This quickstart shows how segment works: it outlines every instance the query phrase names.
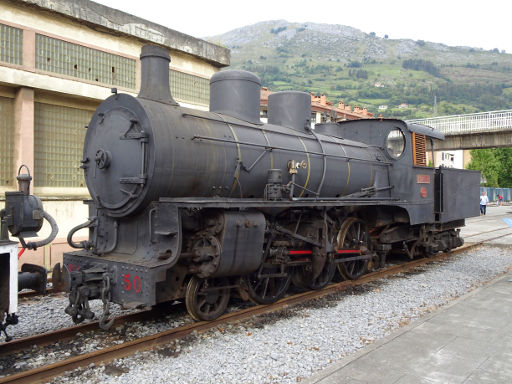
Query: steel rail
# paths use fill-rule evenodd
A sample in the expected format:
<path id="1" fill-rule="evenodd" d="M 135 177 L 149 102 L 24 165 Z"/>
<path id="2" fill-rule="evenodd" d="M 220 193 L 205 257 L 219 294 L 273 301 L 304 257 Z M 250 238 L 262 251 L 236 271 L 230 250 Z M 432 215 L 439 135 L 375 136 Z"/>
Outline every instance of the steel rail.
<path id="1" fill-rule="evenodd" d="M 49 288 L 45 291 L 47 292 L 43 295 L 42 293 L 35 291 L 31 290 L 19 292 L 18 295 L 18 299 L 22 299 L 40 296 L 44 296 L 52 294 L 59 292 L 60 291 L 54 291 L 54 289 L 53 288 Z"/>
<path id="2" fill-rule="evenodd" d="M 504 230 L 509 229 L 512 231 L 512 228 L 508 226 L 504 227 L 502 227 L 495 229 L 478 233 L 468 235 L 464 235 L 463 238 L 466 239 L 470 237 L 478 236 L 481 235 L 492 232 L 500 231 Z"/>
<path id="3" fill-rule="evenodd" d="M 44 333 L 17 339 L 0 344 L 0 357 L 19 352 L 31 348 L 35 345 L 39 347 L 44 346 L 74 337 L 77 333 L 81 333 L 98 330 L 99 328 L 99 321 L 95 321 L 84 323 L 71 327 L 56 330 Z M 159 316 L 165 315 L 171 313 L 173 309 L 180 307 L 177 305 L 165 307 L 156 307 L 150 310 L 145 310 L 127 314 L 116 317 L 113 324 L 114 327 L 130 322 L 149 320 Z"/>
<path id="4" fill-rule="evenodd" d="M 235 312 L 225 314 L 212 322 L 197 322 L 127 342 L 100 350 L 74 357 L 44 366 L 0 378 L 0 384 L 8 383 L 13 384 L 43 382 L 74 369 L 99 363 L 107 363 L 113 360 L 129 356 L 138 351 L 150 350 L 186 336 L 196 332 L 204 332 L 224 324 L 244 320 L 259 315 L 272 312 L 354 287 L 383 278 L 412 270 L 423 265 L 444 260 L 452 256 L 475 248 L 482 245 L 488 241 L 511 235 L 511 233 L 472 243 L 450 251 L 388 267 L 369 273 L 354 281 L 345 281 L 327 286 L 323 289 L 314 291 L 308 291 L 283 298 L 275 303 L 268 305 L 258 305 Z"/>

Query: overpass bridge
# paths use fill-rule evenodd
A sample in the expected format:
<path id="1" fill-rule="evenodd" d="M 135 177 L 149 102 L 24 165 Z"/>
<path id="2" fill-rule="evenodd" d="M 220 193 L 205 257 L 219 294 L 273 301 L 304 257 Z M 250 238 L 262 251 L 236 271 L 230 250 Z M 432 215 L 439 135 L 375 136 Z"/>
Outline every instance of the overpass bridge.
<path id="1" fill-rule="evenodd" d="M 431 118 L 408 120 L 407 122 L 426 125 L 434 128 L 442 132 L 445 136 L 445 142 L 437 141 L 435 144 L 435 150 L 446 150 L 488 148 L 503 147 L 512 147 L 512 110 L 496 111 L 459 115 L 435 117 Z"/>

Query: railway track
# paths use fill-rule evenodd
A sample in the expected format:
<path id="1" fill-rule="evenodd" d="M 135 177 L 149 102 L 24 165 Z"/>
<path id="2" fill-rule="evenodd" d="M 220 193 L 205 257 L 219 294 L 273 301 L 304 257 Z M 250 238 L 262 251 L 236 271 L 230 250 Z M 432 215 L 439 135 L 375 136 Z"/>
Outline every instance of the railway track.
<path id="1" fill-rule="evenodd" d="M 18 293 L 18 299 L 25 299 L 39 296 L 43 295 L 39 292 L 29 290 L 31 291 L 23 291 Z M 46 291 L 45 295 L 49 295 L 57 293 L 59 291 L 54 291 L 53 288 L 48 288 Z"/>
<path id="2" fill-rule="evenodd" d="M 84 323 L 71 327 L 57 330 L 45 333 L 13 340 L 0 345 L 0 357 L 20 352 L 34 346 L 41 347 L 69 339 L 75 336 L 79 333 L 83 333 L 100 329 L 98 320 L 93 322 Z M 141 311 L 127 314 L 116 317 L 113 324 L 113 328 L 129 322 L 144 321 L 152 319 L 158 316 L 163 316 L 171 312 L 171 308 L 155 307 L 154 309 Z"/>
<path id="3" fill-rule="evenodd" d="M 504 226 L 499 228 L 474 234 L 465 235 L 464 238 L 465 239 L 493 232 L 506 230 L 512 228 L 508 226 Z M 19 299 L 22 299 L 36 297 L 42 295 L 38 292 L 34 291 L 23 291 L 18 294 Z M 54 294 L 59 292 L 50 287 L 46 290 L 46 295 L 49 295 Z M 49 277 L 47 282 L 51 282 L 51 277 Z M 506 214 L 502 216 L 506 217 Z"/>
<path id="4" fill-rule="evenodd" d="M 493 232 L 501 231 L 509 229 L 510 230 L 512 230 L 512 228 L 508 226 L 504 226 L 506 227 L 502 227 L 494 229 L 487 231 L 482 232 L 468 235 L 464 235 L 464 238 L 465 240 L 471 237 L 479 236 L 485 234 Z"/>
<path id="5" fill-rule="evenodd" d="M 248 319 L 254 316 L 272 312 L 301 303 L 397 274 L 407 272 L 432 262 L 444 260 L 454 255 L 477 247 L 487 242 L 506 236 L 511 236 L 512 232 L 476 242 L 446 253 L 441 253 L 431 257 L 413 260 L 406 263 L 390 266 L 367 274 L 355 281 L 345 281 L 330 285 L 321 290 L 304 292 L 286 297 L 270 305 L 259 305 L 226 314 L 211 322 L 197 322 L 127 342 L 66 359 L 55 363 L 0 378 L 0 383 L 23 383 L 44 382 L 65 372 L 81 367 L 110 362 L 115 359 L 126 357 L 138 351 L 150 350 L 154 348 L 182 338 L 193 333 L 198 333 L 213 329 L 227 323 L 232 323 Z M 39 335 L 12 341 L 0 345 L 0 356 L 15 353 L 30 347 L 48 345 L 60 340 L 73 338 L 77 333 L 97 329 L 98 323 L 92 322 L 74 327 L 55 331 L 48 334 Z M 155 309 L 122 316 L 115 320 L 116 325 L 132 321 L 139 321 L 153 318 L 162 314 L 161 309 Z"/>

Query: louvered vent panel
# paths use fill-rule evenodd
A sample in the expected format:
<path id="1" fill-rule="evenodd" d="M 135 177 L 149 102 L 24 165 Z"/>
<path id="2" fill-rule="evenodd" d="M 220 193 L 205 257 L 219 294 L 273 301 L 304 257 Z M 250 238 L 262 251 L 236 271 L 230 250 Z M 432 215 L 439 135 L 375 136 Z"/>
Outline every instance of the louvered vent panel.
<path id="1" fill-rule="evenodd" d="M 413 133 L 413 137 L 414 159 L 414 165 L 419 166 L 426 166 L 426 136 L 424 135 Z"/>

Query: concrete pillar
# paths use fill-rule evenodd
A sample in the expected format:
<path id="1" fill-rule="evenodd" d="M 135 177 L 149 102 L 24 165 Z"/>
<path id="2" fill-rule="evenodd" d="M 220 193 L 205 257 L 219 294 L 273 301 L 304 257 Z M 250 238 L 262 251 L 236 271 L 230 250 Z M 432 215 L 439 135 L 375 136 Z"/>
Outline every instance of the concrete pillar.
<path id="1" fill-rule="evenodd" d="M 140 59 L 136 59 L 136 83 L 135 85 L 136 93 L 138 93 L 140 92 L 141 80 L 141 63 Z"/>
<path id="2" fill-rule="evenodd" d="M 471 150 L 463 150 L 463 168 L 466 169 L 468 164 L 469 164 L 472 158 L 470 151 Z"/>
<path id="3" fill-rule="evenodd" d="M 15 171 L 23 164 L 27 166 L 30 170 L 32 177 L 34 177 L 34 89 L 22 87 L 16 93 L 14 108 L 14 161 L 16 166 Z M 31 184 L 31 192 L 33 189 L 34 179 Z"/>
<path id="4" fill-rule="evenodd" d="M 25 70 L 33 72 L 35 71 L 35 31 L 27 30 L 23 30 L 23 50 L 22 54 L 23 60 L 23 65 Z"/>

